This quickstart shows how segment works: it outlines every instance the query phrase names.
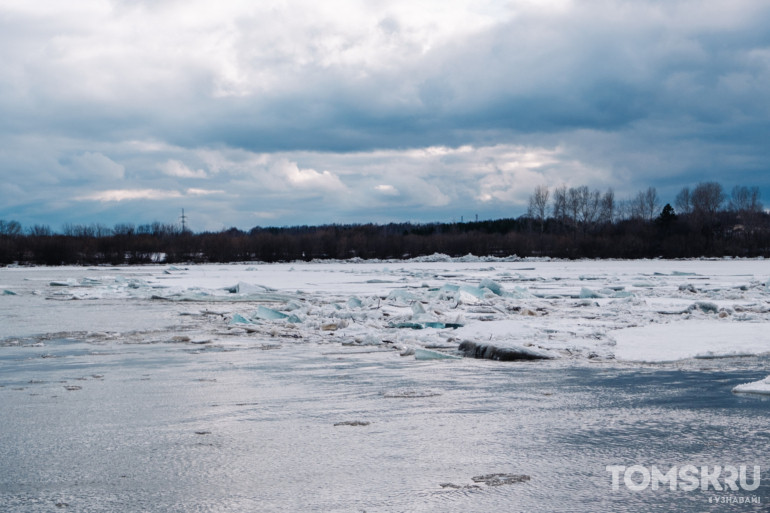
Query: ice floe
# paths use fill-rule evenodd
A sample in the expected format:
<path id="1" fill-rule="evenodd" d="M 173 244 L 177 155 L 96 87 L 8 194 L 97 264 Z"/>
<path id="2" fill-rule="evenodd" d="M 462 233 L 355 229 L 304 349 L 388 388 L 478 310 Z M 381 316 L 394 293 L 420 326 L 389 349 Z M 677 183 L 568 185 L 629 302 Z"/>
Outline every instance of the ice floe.
<path id="1" fill-rule="evenodd" d="M 770 395 L 770 376 L 763 379 L 753 382 L 742 384 L 737 386 L 732 389 L 732 392 L 737 393 L 745 393 L 765 395 Z"/>

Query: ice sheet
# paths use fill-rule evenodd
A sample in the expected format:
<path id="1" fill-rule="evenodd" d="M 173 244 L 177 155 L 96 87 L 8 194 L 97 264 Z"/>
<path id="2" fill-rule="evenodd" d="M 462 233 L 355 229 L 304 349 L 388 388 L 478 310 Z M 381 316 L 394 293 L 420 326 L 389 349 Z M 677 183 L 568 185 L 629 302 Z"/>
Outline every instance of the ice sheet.
<path id="1" fill-rule="evenodd" d="M 655 362 L 680 360 L 688 358 L 708 358 L 753 355 L 770 352 L 770 323 L 742 323 L 726 321 L 722 322 L 708 320 L 697 322 L 676 322 L 624 329 L 612 333 L 617 343 L 615 347 L 615 356 L 619 359 L 632 361 Z"/>
<path id="2" fill-rule="evenodd" d="M 745 393 L 765 395 L 770 395 L 770 375 L 764 379 L 740 385 L 734 387 L 732 391 L 735 393 Z"/>

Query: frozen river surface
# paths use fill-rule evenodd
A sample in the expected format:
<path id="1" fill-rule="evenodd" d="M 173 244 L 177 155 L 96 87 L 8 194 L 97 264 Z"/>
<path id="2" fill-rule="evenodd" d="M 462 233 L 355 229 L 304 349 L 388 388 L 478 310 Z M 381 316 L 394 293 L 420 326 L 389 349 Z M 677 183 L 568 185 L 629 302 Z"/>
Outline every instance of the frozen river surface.
<path id="1" fill-rule="evenodd" d="M 524 262 L 437 262 L 97 268 L 0 269 L 0 499 L 4 511 L 766 511 L 770 500 L 768 400 L 761 381 L 769 374 L 770 266 L 761 261 Z M 671 467 L 760 466 L 760 486 L 752 490 L 685 490 L 612 488 L 610 465 Z M 466 357 L 457 349 L 463 341 L 493 349 L 485 354 L 540 355 L 540 360 L 502 361 Z M 748 383 L 748 393 L 733 393 L 734 387 Z"/>

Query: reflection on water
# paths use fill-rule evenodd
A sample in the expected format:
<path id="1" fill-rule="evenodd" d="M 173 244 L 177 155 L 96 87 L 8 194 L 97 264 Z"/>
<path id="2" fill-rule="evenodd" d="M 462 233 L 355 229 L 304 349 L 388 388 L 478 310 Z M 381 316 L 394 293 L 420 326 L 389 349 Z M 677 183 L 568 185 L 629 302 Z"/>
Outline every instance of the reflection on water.
<path id="1" fill-rule="evenodd" d="M 736 384 L 766 377 L 768 359 L 748 358 L 640 368 L 611 363 L 540 362 L 504 363 L 466 359 L 419 361 L 388 351 L 365 352 L 328 345 L 299 344 L 263 350 L 269 340 L 223 346 L 182 343 L 122 344 L 119 340 L 96 343 L 60 339 L 39 345 L 0 347 L 0 502 L 6 511 L 481 511 L 723 511 L 725 504 L 708 504 L 709 497 L 727 492 L 611 489 L 607 466 L 761 465 L 763 484 L 756 492 L 731 492 L 726 495 L 761 497 L 762 504 L 726 506 L 732 511 L 765 511 L 770 500 L 767 452 L 770 438 L 765 425 L 770 402 L 760 397 L 730 394 Z M 529 476 L 530 480 L 493 486 L 472 479 L 493 472 Z"/>

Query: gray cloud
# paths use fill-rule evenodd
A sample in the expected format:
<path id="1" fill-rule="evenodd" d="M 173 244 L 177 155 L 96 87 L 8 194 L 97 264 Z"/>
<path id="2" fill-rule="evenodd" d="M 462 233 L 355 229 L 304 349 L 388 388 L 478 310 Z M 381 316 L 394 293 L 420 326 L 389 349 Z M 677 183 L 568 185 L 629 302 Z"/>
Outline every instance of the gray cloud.
<path id="1" fill-rule="evenodd" d="M 177 209 L 193 203 L 205 228 L 345 220 L 434 220 L 480 212 L 490 217 L 521 214 L 526 197 L 537 183 L 613 186 L 623 195 L 653 184 L 666 195 L 703 179 L 759 185 L 769 197 L 770 122 L 770 5 L 754 1 L 570 1 L 490 3 L 481 10 L 472 2 L 379 3 L 241 2 L 233 0 L 215 8 L 204 2 L 115 2 L 95 7 L 77 3 L 44 2 L 0 8 L 0 153 L 3 157 L 0 218 L 18 218 L 21 222 L 86 222 L 95 218 L 122 221 L 175 218 Z M 188 190 L 223 191 L 212 195 L 189 195 Z"/>

